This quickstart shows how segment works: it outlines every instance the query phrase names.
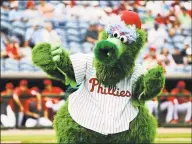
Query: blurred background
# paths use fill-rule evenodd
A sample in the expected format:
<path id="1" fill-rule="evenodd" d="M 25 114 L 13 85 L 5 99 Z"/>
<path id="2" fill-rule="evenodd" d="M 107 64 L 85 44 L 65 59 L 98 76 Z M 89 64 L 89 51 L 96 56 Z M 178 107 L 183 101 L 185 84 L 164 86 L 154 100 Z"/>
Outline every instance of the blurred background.
<path id="1" fill-rule="evenodd" d="M 20 128 L 45 128 L 52 127 L 53 116 L 65 102 L 69 94 L 77 89 L 66 86 L 61 82 L 49 79 L 44 72 L 32 65 L 32 50 L 35 44 L 42 42 L 54 43 L 59 38 L 61 41 L 61 46 L 66 49 L 72 54 L 79 52 L 85 53 L 89 53 L 93 51 L 94 45 L 97 40 L 99 32 L 103 30 L 104 25 L 104 21 L 108 16 L 119 14 L 124 10 L 131 10 L 138 13 L 142 22 L 142 29 L 147 32 L 147 41 L 138 58 L 137 63 L 140 63 L 145 69 L 149 69 L 157 64 L 161 65 L 165 68 L 166 78 L 166 85 L 161 95 L 157 98 L 147 102 L 146 104 L 150 111 L 157 119 L 160 127 L 190 127 L 191 122 L 191 94 L 192 90 L 191 71 L 192 60 L 191 39 L 191 20 L 192 16 L 191 1 L 186 0 L 182 1 L 177 0 L 171 1 L 139 1 L 141 0 L 130 1 L 126 0 L 122 1 L 77 1 L 73 0 L 69 1 L 33 0 L 18 1 L 16 0 L 1 0 L 0 4 L 1 8 L 1 81 L 0 85 L 1 97 L 1 129 Z"/>

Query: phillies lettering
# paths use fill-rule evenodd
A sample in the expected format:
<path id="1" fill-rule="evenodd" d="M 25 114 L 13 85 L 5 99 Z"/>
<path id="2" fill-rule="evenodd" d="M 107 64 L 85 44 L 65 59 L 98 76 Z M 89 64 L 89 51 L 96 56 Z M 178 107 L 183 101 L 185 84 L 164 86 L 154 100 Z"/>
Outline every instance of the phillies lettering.
<path id="1" fill-rule="evenodd" d="M 96 78 L 91 78 L 89 81 L 90 84 L 91 82 L 91 87 L 90 92 L 93 92 L 95 90 L 98 92 L 96 93 L 106 94 L 116 96 L 126 97 L 130 97 L 131 95 L 132 94 L 128 91 L 119 91 L 119 88 L 111 87 L 106 88 L 101 86 Z"/>

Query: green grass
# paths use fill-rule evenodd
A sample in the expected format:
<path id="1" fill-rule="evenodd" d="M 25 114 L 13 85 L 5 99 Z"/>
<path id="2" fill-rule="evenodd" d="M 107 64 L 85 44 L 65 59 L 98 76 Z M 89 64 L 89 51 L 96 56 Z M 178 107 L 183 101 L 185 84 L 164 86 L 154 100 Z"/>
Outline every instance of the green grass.
<path id="1" fill-rule="evenodd" d="M 30 143 L 56 143 L 56 138 L 55 136 L 51 134 L 47 134 L 35 135 L 36 134 L 27 135 L 23 133 L 21 134 L 23 135 L 17 134 L 1 135 L 1 142 L 7 142 L 11 143 L 15 142 Z M 191 134 L 189 133 L 160 133 L 156 135 L 158 136 L 157 137 L 155 141 L 157 143 L 191 143 Z"/>

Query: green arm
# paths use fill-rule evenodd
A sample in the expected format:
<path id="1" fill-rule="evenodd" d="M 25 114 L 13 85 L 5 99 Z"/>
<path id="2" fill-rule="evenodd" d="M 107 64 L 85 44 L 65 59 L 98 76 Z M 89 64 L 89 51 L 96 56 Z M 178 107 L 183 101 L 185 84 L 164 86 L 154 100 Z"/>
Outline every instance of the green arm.
<path id="1" fill-rule="evenodd" d="M 35 65 L 39 67 L 51 77 L 55 79 L 60 80 L 66 84 L 67 84 L 71 83 L 68 81 L 75 82 L 75 77 L 71 61 L 67 52 L 62 48 L 51 48 L 51 45 L 47 43 L 40 43 L 42 44 L 38 44 L 33 48 L 32 53 L 32 60 L 34 64 Z"/>
<path id="2" fill-rule="evenodd" d="M 141 75 L 138 79 L 134 85 L 132 101 L 135 106 L 144 105 L 144 102 L 147 100 L 149 100 L 156 96 L 160 94 L 164 86 L 165 82 L 164 71 L 162 67 L 161 66 L 157 66 L 157 67 L 150 69 L 145 75 Z"/>

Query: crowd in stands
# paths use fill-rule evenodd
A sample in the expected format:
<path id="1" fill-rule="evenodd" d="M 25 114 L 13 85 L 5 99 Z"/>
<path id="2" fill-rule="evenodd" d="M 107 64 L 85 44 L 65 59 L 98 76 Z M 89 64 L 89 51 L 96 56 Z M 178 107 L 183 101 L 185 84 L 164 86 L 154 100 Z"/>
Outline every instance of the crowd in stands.
<path id="1" fill-rule="evenodd" d="M 6 1 L 1 1 L 1 56 L 2 62 L 1 71 L 39 71 L 31 66 L 31 50 L 35 44 L 42 42 L 48 42 L 52 44 L 59 43 L 66 49 L 73 53 L 81 52 L 86 53 L 91 52 L 98 37 L 98 33 L 103 29 L 103 20 L 112 15 L 119 14 L 124 10 L 132 10 L 138 13 L 142 21 L 142 27 L 147 33 L 147 42 L 138 60 L 139 63 L 144 61 L 144 67 L 147 69 L 156 64 L 161 64 L 166 67 L 168 72 L 174 70 L 174 67 L 181 67 L 191 65 L 192 61 L 191 42 L 191 1 L 142 1 L 138 0 L 134 1 L 77 1 L 73 0 L 69 1 L 57 1 L 43 0 L 37 1 L 31 0 L 23 1 L 10 0 Z M 29 65 L 27 66 L 21 66 L 15 67 L 15 65 Z M 185 71 L 190 73 L 190 68 Z M 10 68 L 10 63 L 13 68 Z"/>
<path id="2" fill-rule="evenodd" d="M 16 112 L 18 116 L 17 125 L 20 126 L 32 127 L 35 126 L 51 126 L 52 124 L 53 116 L 55 112 L 57 112 L 60 107 L 65 103 L 64 92 L 60 87 L 53 86 L 51 80 L 47 79 L 43 81 L 44 87 L 45 88 L 41 91 L 36 87 L 29 88 L 28 85 L 28 81 L 26 80 L 21 80 L 18 86 L 16 87 L 11 83 L 10 82 L 6 84 L 5 89 L 5 90 L 1 92 L 1 123 L 3 126 L 14 127 L 16 126 L 16 114 L 15 116 Z"/>

